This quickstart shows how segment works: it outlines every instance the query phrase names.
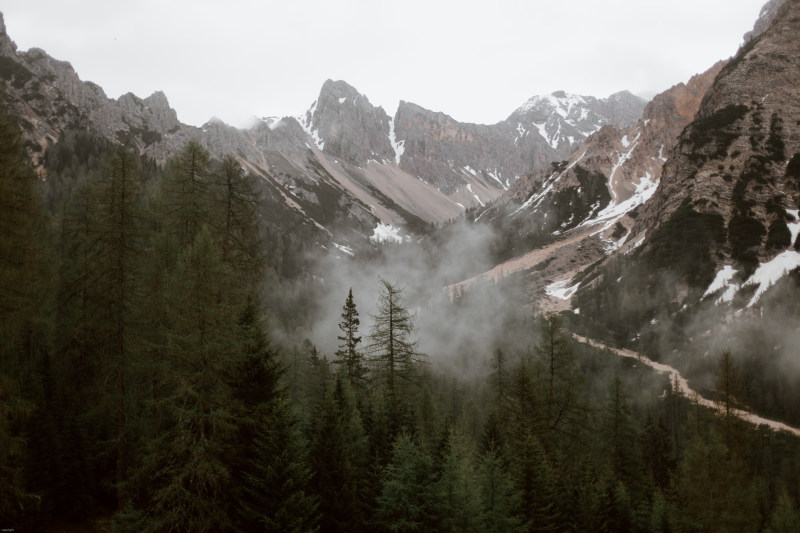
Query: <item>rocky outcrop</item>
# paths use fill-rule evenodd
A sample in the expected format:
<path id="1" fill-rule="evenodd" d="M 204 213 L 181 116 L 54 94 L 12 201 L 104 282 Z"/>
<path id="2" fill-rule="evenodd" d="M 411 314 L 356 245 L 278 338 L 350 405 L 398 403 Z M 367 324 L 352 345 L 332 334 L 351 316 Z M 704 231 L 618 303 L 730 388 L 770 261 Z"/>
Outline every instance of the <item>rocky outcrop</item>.
<path id="1" fill-rule="evenodd" d="M 650 233 L 665 223 L 680 206 L 687 205 L 699 213 L 722 217 L 726 232 L 717 249 L 721 261 L 731 261 L 750 268 L 759 260 L 767 259 L 789 245 L 785 220 L 793 218 L 787 212 L 800 208 L 800 180 L 793 169 L 800 167 L 800 138 L 796 127 L 800 122 L 800 99 L 797 95 L 800 76 L 800 2 L 790 1 L 782 4 L 768 29 L 742 47 L 734 58 L 722 68 L 702 102 L 696 118 L 682 133 L 677 146 L 664 167 L 660 185 L 633 230 L 641 234 Z"/>
<path id="2" fill-rule="evenodd" d="M 460 123 L 445 114 L 432 112 L 412 104 L 401 102 L 394 121 L 396 138 L 403 143 L 403 153 L 399 161 L 401 168 L 428 181 L 449 194 L 461 189 L 476 177 L 489 187 L 497 188 L 498 192 L 509 187 L 522 176 L 538 173 L 553 161 L 565 158 L 591 134 L 606 124 L 630 124 L 640 117 L 646 101 L 627 92 L 615 94 L 606 99 L 572 95 L 559 91 L 547 96 L 532 98 L 512 113 L 506 120 L 493 125 L 484 125 Z"/>
<path id="3" fill-rule="evenodd" d="M 459 122 L 444 113 L 430 111 L 414 104 L 401 102 L 394 119 L 395 136 L 402 145 L 402 155 L 399 159 L 400 168 L 430 183 L 448 194 L 454 194 L 476 180 L 490 190 L 496 191 L 493 197 L 481 199 L 485 201 L 492 200 L 520 175 L 531 168 L 522 161 L 521 152 L 513 145 L 513 133 L 502 124 L 492 126 Z M 463 202 L 473 206 L 474 200 L 470 199 Z"/>

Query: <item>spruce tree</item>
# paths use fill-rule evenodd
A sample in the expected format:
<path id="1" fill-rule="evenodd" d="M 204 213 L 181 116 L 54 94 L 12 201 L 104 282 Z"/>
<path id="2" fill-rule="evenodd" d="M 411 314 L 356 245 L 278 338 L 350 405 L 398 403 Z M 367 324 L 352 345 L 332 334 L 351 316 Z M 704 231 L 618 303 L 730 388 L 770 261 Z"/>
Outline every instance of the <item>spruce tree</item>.
<path id="1" fill-rule="evenodd" d="M 488 532 L 493 533 L 520 531 L 522 522 L 519 513 L 519 492 L 514 486 L 506 467 L 506 462 L 500 455 L 498 449 L 491 448 L 484 451 L 478 466 L 478 479 L 481 502 L 481 529 Z"/>
<path id="2" fill-rule="evenodd" d="M 233 528 L 244 533 L 252 531 L 304 533 L 318 531 L 318 501 L 310 489 L 311 474 L 299 429 L 288 404 L 281 398 L 267 406 L 263 406 L 254 418 L 258 423 L 248 449 L 248 455 L 241 471 L 241 478 L 234 488 Z"/>
<path id="3" fill-rule="evenodd" d="M 440 476 L 436 486 L 439 511 L 442 523 L 442 528 L 446 531 L 478 532 L 482 529 L 481 513 L 482 509 L 481 492 L 474 461 L 474 451 L 469 441 L 463 433 L 452 428 L 447 439 L 446 450 L 442 460 Z"/>
<path id="4" fill-rule="evenodd" d="M 115 417 L 116 479 L 118 508 L 123 508 L 127 501 L 123 490 L 128 464 L 128 443 L 134 440 L 127 429 L 135 417 L 130 401 L 134 384 L 131 376 L 139 346 L 138 326 L 142 299 L 140 289 L 141 273 L 146 254 L 145 220 L 137 158 L 126 147 L 115 148 L 97 186 L 94 223 L 90 237 L 93 242 L 90 260 L 91 275 L 97 300 L 94 304 L 94 314 L 98 320 L 100 345 L 95 346 L 102 364 L 100 381 L 109 385 L 100 398 L 108 398 L 111 403 L 107 408 Z"/>
<path id="5" fill-rule="evenodd" d="M 363 390 L 368 372 L 364 363 L 364 355 L 359 351 L 358 346 L 362 339 L 357 335 L 360 323 L 359 316 L 353 296 L 351 287 L 342 311 L 341 320 L 338 325 L 342 335 L 337 337 L 341 344 L 335 354 L 336 356 L 335 362 L 343 368 L 352 386 L 357 390 Z"/>
<path id="6" fill-rule="evenodd" d="M 437 523 L 435 511 L 434 480 L 433 462 L 430 456 L 414 442 L 408 434 L 402 432 L 394 443 L 391 460 L 384 471 L 382 488 L 378 497 L 376 515 L 377 524 L 383 531 L 400 532 L 424 531 L 435 529 Z"/>

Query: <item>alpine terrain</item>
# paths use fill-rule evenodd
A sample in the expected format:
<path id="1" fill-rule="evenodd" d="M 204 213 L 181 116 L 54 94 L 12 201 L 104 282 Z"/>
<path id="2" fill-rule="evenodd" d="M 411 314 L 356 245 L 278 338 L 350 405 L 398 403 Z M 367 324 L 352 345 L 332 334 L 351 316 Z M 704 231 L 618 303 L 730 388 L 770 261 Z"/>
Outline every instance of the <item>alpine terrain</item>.
<path id="1" fill-rule="evenodd" d="M 495 124 L 471 124 L 402 100 L 392 115 L 345 81 L 326 80 L 315 101 L 295 116 L 263 117 L 242 130 L 213 118 L 199 128 L 180 123 L 164 92 L 108 98 L 103 89 L 42 49 L 17 50 L 0 15 L 0 530 L 26 531 L 538 532 L 543 531 L 683 532 L 800 531 L 800 151 L 800 0 L 769 0 L 736 52 L 647 100 L 622 90 L 604 98 L 561 91 L 531 97 Z"/>

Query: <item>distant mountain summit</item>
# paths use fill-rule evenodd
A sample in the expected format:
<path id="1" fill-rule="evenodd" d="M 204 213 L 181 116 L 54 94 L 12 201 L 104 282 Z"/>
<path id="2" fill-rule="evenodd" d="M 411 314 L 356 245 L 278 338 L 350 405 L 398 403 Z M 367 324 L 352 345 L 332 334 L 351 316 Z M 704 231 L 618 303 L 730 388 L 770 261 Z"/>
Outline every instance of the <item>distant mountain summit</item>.
<path id="1" fill-rule="evenodd" d="M 7 103 L 22 120 L 27 145 L 35 163 L 40 163 L 45 150 L 69 129 L 87 130 L 116 143 L 127 143 L 162 164 L 191 138 L 197 138 L 217 158 L 234 153 L 250 171 L 262 176 L 289 204 L 321 228 L 351 227 L 367 237 L 379 222 L 415 230 L 459 216 L 466 209 L 491 203 L 521 177 L 539 173 L 553 161 L 566 157 L 603 125 L 628 125 L 640 117 L 646 101 L 623 91 L 605 99 L 561 93 L 531 98 L 503 121 L 490 125 L 461 123 L 443 113 L 431 111 L 409 102 L 401 102 L 393 118 L 344 81 L 327 80 L 309 109 L 298 117 L 265 118 L 248 129 L 237 129 L 213 119 L 199 128 L 181 124 L 163 93 L 157 92 L 144 99 L 128 93 L 115 100 L 108 98 L 97 84 L 82 81 L 68 62 L 55 60 L 38 48 L 20 53 L 7 34 L 0 16 L 0 77 L 6 84 Z"/>

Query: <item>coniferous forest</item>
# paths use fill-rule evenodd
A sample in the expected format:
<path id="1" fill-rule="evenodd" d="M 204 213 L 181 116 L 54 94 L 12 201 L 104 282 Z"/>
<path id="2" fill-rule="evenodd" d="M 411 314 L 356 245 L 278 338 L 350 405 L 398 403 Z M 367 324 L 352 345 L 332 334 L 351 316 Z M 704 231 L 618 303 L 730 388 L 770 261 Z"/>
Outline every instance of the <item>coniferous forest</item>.
<path id="1" fill-rule="evenodd" d="M 272 531 L 276 532 L 439 531 L 521 532 L 548 531 L 681 532 L 800 531 L 800 440 L 742 421 L 733 414 L 748 378 L 727 351 L 712 355 L 719 412 L 700 407 L 669 379 L 631 361 L 574 341 L 568 319 L 558 314 L 531 315 L 524 306 L 483 358 L 486 371 L 467 377 L 434 364 L 436 353 L 422 353 L 410 287 L 377 279 L 377 302 L 362 302 L 352 290 L 342 293 L 335 351 L 324 353 L 305 337 L 317 318 L 315 303 L 327 289 L 311 259 L 314 231 L 284 208 L 231 156 L 216 161 L 199 142 L 189 141 L 164 166 L 83 132 L 69 132 L 47 150 L 43 174 L 31 167 L 14 116 L 2 114 L 0 126 L 0 528 L 21 531 Z M 797 402 L 794 390 L 779 392 L 787 402 Z M 375 314 L 359 312 L 369 303 Z"/>

